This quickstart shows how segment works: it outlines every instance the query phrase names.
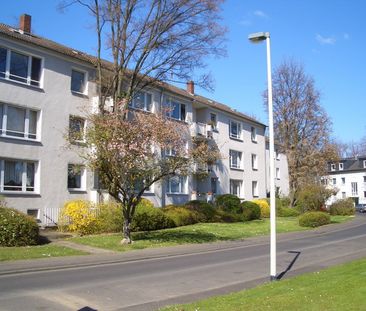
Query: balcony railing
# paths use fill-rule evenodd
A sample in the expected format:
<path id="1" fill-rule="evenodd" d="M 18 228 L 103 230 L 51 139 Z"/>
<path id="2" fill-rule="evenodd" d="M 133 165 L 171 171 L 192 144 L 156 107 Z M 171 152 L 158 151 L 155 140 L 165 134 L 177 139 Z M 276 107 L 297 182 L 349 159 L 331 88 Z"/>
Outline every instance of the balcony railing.
<path id="1" fill-rule="evenodd" d="M 204 123 L 198 122 L 192 124 L 192 136 L 197 137 L 213 138 L 212 137 L 212 126 Z"/>

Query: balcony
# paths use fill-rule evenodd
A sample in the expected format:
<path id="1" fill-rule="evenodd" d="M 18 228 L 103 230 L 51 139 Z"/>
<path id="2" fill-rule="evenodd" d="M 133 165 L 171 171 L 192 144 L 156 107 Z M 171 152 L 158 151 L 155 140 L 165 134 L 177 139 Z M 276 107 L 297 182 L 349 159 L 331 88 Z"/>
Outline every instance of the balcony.
<path id="1" fill-rule="evenodd" d="M 204 123 L 198 122 L 194 123 L 193 122 L 191 129 L 191 133 L 193 137 L 199 137 L 211 139 L 213 138 L 212 133 L 212 126 Z"/>

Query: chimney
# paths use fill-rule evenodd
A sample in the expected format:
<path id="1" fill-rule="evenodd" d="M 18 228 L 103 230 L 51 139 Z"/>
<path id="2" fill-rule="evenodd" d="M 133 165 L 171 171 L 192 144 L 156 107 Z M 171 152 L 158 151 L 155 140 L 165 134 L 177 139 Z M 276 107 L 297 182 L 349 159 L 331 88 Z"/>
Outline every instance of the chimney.
<path id="1" fill-rule="evenodd" d="M 187 92 L 191 94 L 192 95 L 194 95 L 194 83 L 191 79 L 191 81 L 188 81 L 187 84 Z"/>
<path id="2" fill-rule="evenodd" d="M 31 16 L 27 14 L 24 14 L 20 16 L 20 24 L 19 26 L 20 30 L 26 33 L 30 34 L 31 32 Z"/>

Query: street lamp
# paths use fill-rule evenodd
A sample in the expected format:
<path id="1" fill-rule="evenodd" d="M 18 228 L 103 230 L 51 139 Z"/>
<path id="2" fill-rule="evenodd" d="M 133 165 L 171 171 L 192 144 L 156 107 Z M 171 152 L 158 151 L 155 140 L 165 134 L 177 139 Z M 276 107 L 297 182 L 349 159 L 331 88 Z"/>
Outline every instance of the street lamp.
<path id="1" fill-rule="evenodd" d="M 271 63 L 270 50 L 270 36 L 269 32 L 257 32 L 259 33 L 249 34 L 248 39 L 253 43 L 259 43 L 266 40 L 267 46 L 267 72 L 268 94 L 268 107 L 269 129 L 269 144 L 270 186 L 270 280 L 276 280 L 276 218 L 275 195 L 275 181 L 274 152 L 274 138 L 273 115 L 272 90 Z"/>

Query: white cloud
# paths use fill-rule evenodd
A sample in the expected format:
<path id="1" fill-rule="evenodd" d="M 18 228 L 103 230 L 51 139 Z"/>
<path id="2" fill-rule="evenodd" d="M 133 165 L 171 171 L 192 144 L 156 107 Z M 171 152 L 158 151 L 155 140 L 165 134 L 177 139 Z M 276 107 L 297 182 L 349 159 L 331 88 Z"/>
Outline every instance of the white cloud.
<path id="1" fill-rule="evenodd" d="M 334 45 L 336 43 L 336 39 L 333 37 L 324 37 L 319 34 L 316 34 L 316 39 L 320 44 L 327 45 Z"/>
<path id="2" fill-rule="evenodd" d="M 253 12 L 254 15 L 258 17 L 264 18 L 268 18 L 268 15 L 264 12 L 260 10 L 257 10 Z"/>

